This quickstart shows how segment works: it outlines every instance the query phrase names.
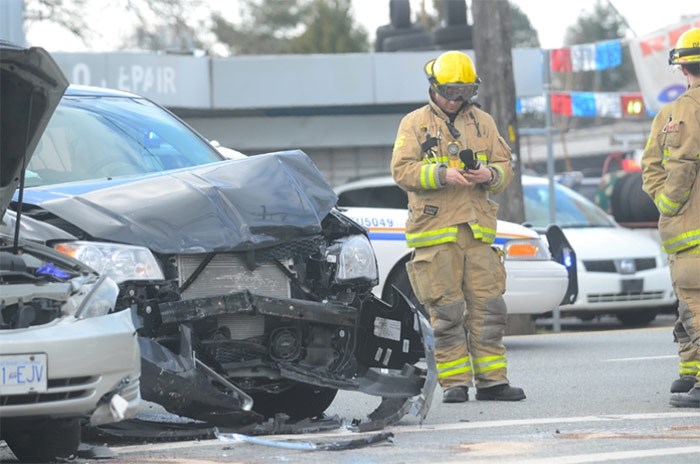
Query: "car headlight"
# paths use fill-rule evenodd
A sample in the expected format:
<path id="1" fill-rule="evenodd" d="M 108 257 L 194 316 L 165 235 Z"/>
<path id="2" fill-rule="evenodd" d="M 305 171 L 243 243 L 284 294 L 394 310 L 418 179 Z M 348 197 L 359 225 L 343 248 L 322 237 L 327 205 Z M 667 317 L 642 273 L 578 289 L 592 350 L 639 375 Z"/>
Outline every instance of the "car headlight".
<path id="1" fill-rule="evenodd" d="M 337 264 L 335 280 L 340 283 L 358 279 L 364 279 L 370 281 L 376 281 L 378 278 L 378 269 L 375 254 L 370 242 L 364 235 L 353 235 L 336 241 L 329 247 L 326 253 L 326 262 L 334 262 Z"/>
<path id="2" fill-rule="evenodd" d="M 533 238 L 531 239 L 515 239 L 507 241 L 503 248 L 506 260 L 552 260 L 551 255 L 545 242 L 540 238 Z"/>
<path id="3" fill-rule="evenodd" d="M 152 280 L 164 280 L 164 275 L 154 256 L 149 249 L 137 246 L 99 242 L 75 241 L 53 245 L 56 250 L 81 261 L 101 275 L 107 275 L 117 283 L 121 283 L 125 281 Z"/>
<path id="4" fill-rule="evenodd" d="M 82 319 L 100 316 L 108 314 L 115 306 L 119 291 L 118 285 L 110 278 L 106 275 L 102 275 L 90 291 L 84 298 L 75 314 L 75 318 Z"/>

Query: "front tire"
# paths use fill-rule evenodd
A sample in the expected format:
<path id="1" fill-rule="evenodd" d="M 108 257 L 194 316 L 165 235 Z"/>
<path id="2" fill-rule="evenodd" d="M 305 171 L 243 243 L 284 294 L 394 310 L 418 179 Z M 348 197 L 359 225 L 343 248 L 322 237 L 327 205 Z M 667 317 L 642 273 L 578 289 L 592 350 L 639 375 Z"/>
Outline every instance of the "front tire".
<path id="1" fill-rule="evenodd" d="M 35 463 L 53 462 L 58 459 L 67 459 L 76 454 L 81 440 L 81 428 L 80 419 L 45 420 L 40 425 L 36 422 L 28 422 L 21 425 L 15 423 L 3 430 L 3 438 L 11 450 L 20 462 Z"/>
<path id="2" fill-rule="evenodd" d="M 656 312 L 647 310 L 633 310 L 629 311 L 623 312 L 616 314 L 617 319 L 626 327 L 643 327 L 649 325 L 656 317 Z"/>
<path id="3" fill-rule="evenodd" d="M 270 393 L 264 392 L 250 393 L 254 401 L 253 410 L 262 415 L 267 419 L 275 416 L 275 414 L 282 413 L 287 414 L 291 420 L 298 420 L 320 416 L 332 403 L 337 393 L 337 389 L 316 386 L 305 384 L 295 383 L 292 387 L 279 393 Z"/>

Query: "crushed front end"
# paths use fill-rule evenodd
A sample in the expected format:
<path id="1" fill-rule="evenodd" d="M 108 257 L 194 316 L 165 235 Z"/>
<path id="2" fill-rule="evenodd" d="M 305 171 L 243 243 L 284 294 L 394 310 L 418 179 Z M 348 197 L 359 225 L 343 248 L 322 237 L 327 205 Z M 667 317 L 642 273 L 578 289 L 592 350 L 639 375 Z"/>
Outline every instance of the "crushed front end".
<path id="1" fill-rule="evenodd" d="M 238 253 L 228 252 L 170 256 L 168 261 L 173 267 L 165 272 L 178 277 L 161 288 L 157 297 L 148 297 L 148 289 L 135 286 L 122 293 L 144 318 L 141 333 L 176 355 L 180 361 L 175 364 L 161 353 L 148 362 L 154 369 L 143 369 L 143 384 L 154 386 L 152 397 L 144 390 L 144 397 L 161 404 L 172 412 L 228 425 L 232 422 L 246 423 L 284 412 L 293 419 L 318 416 L 331 404 L 337 390 L 359 391 L 384 398 L 386 402 L 370 416 L 372 423 L 384 425 L 396 421 L 408 412 L 425 417 L 435 383 L 426 366 L 433 366 L 430 324 L 413 309 L 406 298 L 396 298 L 393 307 L 375 298 L 371 291 L 377 280 L 375 256 L 363 229 L 334 209 L 324 220 L 322 233 L 268 248 Z M 177 365 L 179 372 L 163 384 L 162 372 L 169 365 Z M 221 404 L 221 394 L 228 394 L 240 408 L 231 409 Z M 210 390 L 210 408 L 203 407 L 202 391 Z M 203 388 L 201 378 L 207 378 L 212 389 Z M 146 295 L 142 302 L 128 295 Z M 142 346 L 142 353 L 152 353 Z"/>

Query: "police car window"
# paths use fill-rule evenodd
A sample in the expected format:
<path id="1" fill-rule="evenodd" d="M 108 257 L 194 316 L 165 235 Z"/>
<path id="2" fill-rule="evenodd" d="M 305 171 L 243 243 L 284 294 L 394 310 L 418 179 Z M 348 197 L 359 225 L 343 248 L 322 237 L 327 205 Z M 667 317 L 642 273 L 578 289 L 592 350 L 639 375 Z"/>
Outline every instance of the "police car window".
<path id="1" fill-rule="evenodd" d="M 359 189 L 357 190 L 351 190 L 343 192 L 338 195 L 339 200 L 338 201 L 338 206 L 355 207 L 362 207 L 367 206 L 367 199 L 369 192 L 365 189 Z"/>
<path id="2" fill-rule="evenodd" d="M 394 185 L 395 186 L 390 186 L 378 187 L 371 189 L 368 198 L 369 204 L 366 206 L 372 206 L 385 208 L 406 209 L 408 201 L 406 192 L 399 187 Z"/>
<path id="3" fill-rule="evenodd" d="M 391 185 L 392 186 L 369 187 L 346 191 L 339 194 L 338 206 L 342 206 L 387 208 L 400 209 L 407 209 L 407 194 L 397 186 Z"/>
<path id="4" fill-rule="evenodd" d="M 555 184 L 555 200 L 556 224 L 565 227 L 612 227 L 613 223 L 605 212 L 586 198 L 567 188 Z M 545 227 L 550 224 L 549 215 L 549 186 L 545 184 L 538 184 L 534 185 L 523 185 L 525 217 L 526 221 L 536 227 Z"/>

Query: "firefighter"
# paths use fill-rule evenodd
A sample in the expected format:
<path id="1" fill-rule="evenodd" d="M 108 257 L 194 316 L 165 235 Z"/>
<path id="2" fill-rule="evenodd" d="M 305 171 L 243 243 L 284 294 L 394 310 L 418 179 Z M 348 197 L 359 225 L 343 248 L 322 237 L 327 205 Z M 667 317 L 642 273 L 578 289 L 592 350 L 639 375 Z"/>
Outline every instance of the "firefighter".
<path id="1" fill-rule="evenodd" d="M 662 145 L 663 139 L 663 129 L 670 115 L 670 104 L 660 110 L 653 120 L 649 138 L 645 147 L 642 159 L 642 167 L 644 179 L 643 188 L 652 199 L 661 191 L 666 175 L 664 169 L 664 149 Z M 679 377 L 672 382 L 670 389 L 671 393 L 686 393 L 694 387 L 700 367 L 700 351 L 690 340 L 689 336 L 679 318 L 676 322 L 673 330 L 674 340 L 678 345 L 679 362 L 678 367 Z"/>
<path id="2" fill-rule="evenodd" d="M 470 56 L 458 51 L 447 51 L 423 66 L 430 86 L 428 104 L 406 115 L 400 123 L 392 154 L 391 172 L 398 185 L 408 192 L 407 246 L 415 249 L 406 267 L 416 297 L 429 311 L 435 338 L 438 379 L 443 391 L 443 403 L 468 402 L 468 387 L 476 385 L 476 400 L 517 401 L 525 398 L 524 390 L 509 385 L 503 339 L 507 311 L 503 296 L 505 289 L 505 271 L 502 252 L 493 246 L 496 230 L 498 204 L 489 198 L 489 194 L 502 192 L 513 178 L 510 148 L 499 134 L 493 118 L 473 102 L 480 82 Z"/>
<path id="3" fill-rule="evenodd" d="M 673 285 L 679 300 L 679 321 L 683 328 L 677 332 L 687 334 L 687 339 L 693 346 L 695 353 L 700 349 L 700 183 L 698 179 L 700 172 L 700 28 L 693 28 L 682 34 L 678 39 L 674 48 L 670 51 L 669 64 L 679 66 L 688 83 L 688 89 L 675 101 L 664 107 L 660 113 L 663 127 L 658 135 L 663 150 L 660 164 L 663 169 L 663 177 L 654 172 L 659 167 L 652 159 L 652 150 L 646 150 L 643 171 L 643 188 L 652 198 L 660 213 L 659 228 L 663 248 L 669 255 L 669 263 Z M 679 407 L 700 407 L 700 374 L 696 368 L 693 388 L 685 393 L 676 393 L 671 397 L 670 404 Z M 656 134 L 652 132 L 647 148 L 655 143 Z"/>

